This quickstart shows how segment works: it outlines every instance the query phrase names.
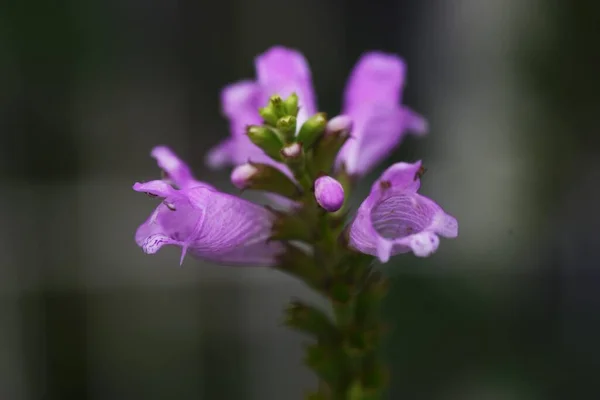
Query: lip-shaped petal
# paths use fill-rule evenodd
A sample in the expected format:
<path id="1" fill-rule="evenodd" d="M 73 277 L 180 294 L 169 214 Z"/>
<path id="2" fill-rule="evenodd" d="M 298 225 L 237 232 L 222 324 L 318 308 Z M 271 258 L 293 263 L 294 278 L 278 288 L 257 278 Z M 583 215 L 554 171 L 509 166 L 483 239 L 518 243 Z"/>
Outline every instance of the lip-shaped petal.
<path id="1" fill-rule="evenodd" d="M 455 237 L 458 229 L 456 219 L 448 215 L 433 201 L 418 194 L 409 187 L 391 186 L 383 190 L 374 190 L 361 205 L 354 220 L 350 226 L 349 233 L 350 246 L 364 253 L 377 256 L 381 262 L 387 262 L 392 255 L 403 253 L 411 251 L 417 256 L 424 257 L 431 255 L 439 246 L 438 234 L 448 237 Z"/>
<path id="2" fill-rule="evenodd" d="M 371 192 L 378 190 L 384 190 L 391 187 L 415 192 L 420 188 L 420 178 L 418 174 L 422 166 L 421 160 L 414 163 L 408 163 L 402 162 L 396 163 L 387 168 L 380 177 L 380 178 L 376 180 L 372 187 Z"/>
<path id="3" fill-rule="evenodd" d="M 229 138 L 222 141 L 210 150 L 206 156 L 205 161 L 209 168 L 216 169 L 222 168 L 229 165 L 233 164 L 235 148 L 235 139 Z"/>
<path id="4" fill-rule="evenodd" d="M 160 180 L 155 180 L 147 182 L 142 183 L 136 182 L 133 186 L 133 190 L 139 192 L 146 193 L 155 196 L 166 198 L 175 194 L 176 190 L 168 183 L 164 181 Z"/>
<path id="5" fill-rule="evenodd" d="M 312 85 L 312 81 L 310 69 L 306 60 L 300 52 L 280 46 L 274 46 L 256 58 L 255 65 L 257 76 L 257 80 L 263 92 L 263 100 L 266 101 L 272 95 L 277 94 L 285 98 L 294 92 L 298 95 L 299 101 L 298 127 L 310 116 L 316 113 L 315 97 Z"/>
<path id="6" fill-rule="evenodd" d="M 151 156 L 156 159 L 159 166 L 162 170 L 168 174 L 168 178 L 181 189 L 198 186 L 213 187 L 205 183 L 195 180 L 188 165 L 184 162 L 172 151 L 168 147 L 162 146 L 157 146 L 151 151 Z"/>
<path id="7" fill-rule="evenodd" d="M 182 248 L 182 260 L 187 252 L 197 257 L 227 265 L 241 265 L 264 266 L 275 264 L 277 255 L 282 251 L 282 245 L 277 242 L 268 243 L 274 217 L 269 211 L 262 207 L 239 198 L 203 187 L 194 187 L 186 190 L 180 190 L 163 201 L 147 221 L 139 227 L 136 233 L 136 242 L 148 253 L 154 253 L 164 245 L 174 245 Z"/>

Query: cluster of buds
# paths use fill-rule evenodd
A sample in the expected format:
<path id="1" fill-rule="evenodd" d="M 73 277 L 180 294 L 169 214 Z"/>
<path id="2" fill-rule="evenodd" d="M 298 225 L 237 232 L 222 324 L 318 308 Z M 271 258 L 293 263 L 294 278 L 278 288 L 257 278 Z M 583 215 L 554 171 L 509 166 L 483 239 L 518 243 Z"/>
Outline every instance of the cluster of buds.
<path id="1" fill-rule="evenodd" d="M 272 267 L 297 277 L 331 301 L 332 315 L 295 300 L 285 312 L 285 324 L 313 337 L 316 341 L 307 348 L 305 363 L 318 374 L 323 384 L 320 390 L 312 394 L 312 399 L 376 399 L 381 393 L 387 375 L 376 354 L 383 329 L 378 317 L 379 305 L 387 290 L 387 280 L 372 266 L 375 258 L 384 264 L 395 254 L 410 252 L 424 258 L 438 249 L 440 236 L 457 237 L 458 222 L 432 200 L 417 193 L 423 171 L 422 162 L 392 164 L 377 180 L 355 214 L 351 216 L 347 201 L 356 182 L 389 154 L 408 132 L 424 134 L 428 128 L 423 117 L 399 103 L 405 76 L 404 62 L 396 56 L 374 52 L 363 55 L 351 75 L 345 94 L 343 114 L 330 119 L 323 113 L 317 112 L 308 65 L 300 53 L 280 47 L 275 47 L 256 58 L 257 80 L 240 82 L 226 87 L 222 94 L 223 109 L 231 124 L 231 136 L 210 152 L 206 161 L 212 167 L 233 166 L 231 181 L 237 189 L 265 191 L 272 205 L 262 206 L 223 192 L 194 178 L 187 165 L 166 147 L 157 147 L 151 152 L 164 172 L 163 179 L 135 184 L 133 189 L 163 200 L 136 233 L 136 241 L 146 253 L 154 253 L 166 245 L 181 247 L 181 263 L 186 254 L 221 264 Z"/>
<path id="2" fill-rule="evenodd" d="M 349 138 L 351 129 L 351 121 L 344 117 L 337 117 L 328 122 L 325 113 L 316 113 L 298 126 L 298 95 L 294 92 L 284 100 L 278 95 L 271 96 L 266 107 L 260 108 L 259 113 L 264 120 L 263 125 L 248 125 L 247 135 L 251 142 L 263 151 L 271 159 L 264 162 L 249 162 L 239 165 L 232 171 L 231 178 L 233 184 L 243 190 L 248 189 L 265 191 L 285 197 L 295 203 L 307 203 L 307 194 L 313 194 L 318 205 L 328 212 L 339 211 L 344 201 L 344 190 L 341 184 L 333 178 L 327 175 L 326 171 L 331 171 L 337 153 Z"/>

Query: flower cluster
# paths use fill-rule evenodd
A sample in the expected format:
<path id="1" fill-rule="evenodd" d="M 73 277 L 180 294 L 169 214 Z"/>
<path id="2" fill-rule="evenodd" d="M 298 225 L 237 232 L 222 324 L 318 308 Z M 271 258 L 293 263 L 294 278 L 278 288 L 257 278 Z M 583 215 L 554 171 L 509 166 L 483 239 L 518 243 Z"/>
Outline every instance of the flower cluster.
<path id="1" fill-rule="evenodd" d="M 149 218 L 138 229 L 134 239 L 146 253 L 153 254 L 166 244 L 181 248 L 181 264 L 186 254 L 225 265 L 260 266 L 272 267 L 297 277 L 331 301 L 332 316 L 310 305 L 294 300 L 286 310 L 284 324 L 312 337 L 316 342 L 306 347 L 305 364 L 316 372 L 321 381 L 320 390 L 309 395 L 308 399 L 379 399 L 384 390 L 387 374 L 378 349 L 384 329 L 378 318 L 378 309 L 387 289 L 387 279 L 372 266 L 375 257 L 385 264 L 395 254 L 411 252 L 420 257 L 429 256 L 439 247 L 439 236 L 452 238 L 458 235 L 457 221 L 432 200 L 417 193 L 424 170 L 420 162 L 392 164 L 377 180 L 353 217 L 349 218 L 348 198 L 357 181 L 391 153 L 407 133 L 426 134 L 427 124 L 421 116 L 400 103 L 407 68 L 397 56 L 375 52 L 364 55 L 353 69 L 345 91 L 342 113 L 330 119 L 318 112 L 308 64 L 299 52 L 280 47 L 275 47 L 256 58 L 257 80 L 239 82 L 226 87 L 222 94 L 222 109 L 230 124 L 230 136 L 207 155 L 207 164 L 213 168 L 232 166 L 231 181 L 237 189 L 264 191 L 271 202 L 271 206 L 262 206 L 220 191 L 194 178 L 188 166 L 166 147 L 155 147 L 151 153 L 163 171 L 163 179 L 134 184 L 133 189 L 163 200 Z"/>
<path id="2" fill-rule="evenodd" d="M 195 179 L 186 164 L 165 147 L 157 147 L 151 152 L 164 172 L 164 179 L 134 184 L 134 190 L 163 199 L 147 221 L 138 228 L 135 236 L 137 244 L 147 253 L 153 254 L 164 245 L 179 246 L 182 250 L 181 263 L 186 254 L 227 265 L 276 266 L 290 247 L 289 241 L 307 239 L 306 231 L 293 216 L 300 216 L 307 226 L 323 218 L 335 234 L 345 238 L 344 245 L 347 249 L 375 256 L 383 263 L 392 255 L 411 251 L 418 256 L 428 256 L 438 248 L 440 236 L 457 237 L 457 221 L 433 201 L 417 193 L 422 170 L 421 162 L 395 164 L 388 168 L 376 182 L 351 221 L 344 229 L 338 229 L 347 213 L 346 200 L 354 183 L 392 152 L 408 132 L 420 135 L 427 133 L 427 124 L 423 117 L 400 103 L 406 72 L 405 62 L 393 55 L 373 51 L 362 56 L 351 73 L 344 95 L 342 113 L 328 121 L 324 113 L 318 113 L 308 65 L 301 53 L 282 47 L 274 47 L 256 58 L 256 79 L 238 82 L 228 86 L 222 92 L 222 109 L 230 124 L 230 136 L 207 154 L 207 164 L 214 168 L 234 166 L 231 179 L 236 188 L 268 191 L 276 205 L 282 206 L 286 212 L 276 211 L 219 191 L 208 184 Z"/>

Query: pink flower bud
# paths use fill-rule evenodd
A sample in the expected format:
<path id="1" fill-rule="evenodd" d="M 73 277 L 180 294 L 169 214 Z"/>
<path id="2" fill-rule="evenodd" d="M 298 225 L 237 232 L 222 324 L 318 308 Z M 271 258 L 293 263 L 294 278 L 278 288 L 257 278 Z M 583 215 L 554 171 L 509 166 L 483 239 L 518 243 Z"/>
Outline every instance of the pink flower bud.
<path id="1" fill-rule="evenodd" d="M 315 182 L 315 196 L 318 203 L 322 208 L 329 212 L 333 212 L 337 211 L 342 207 L 344 200 L 344 191 L 342 185 L 336 180 L 328 176 L 321 176 Z"/>
<path id="2" fill-rule="evenodd" d="M 298 143 L 294 143 L 282 149 L 282 154 L 287 158 L 295 158 L 300 156 L 302 149 L 301 145 Z"/>
<path id="3" fill-rule="evenodd" d="M 244 189 L 248 187 L 253 176 L 258 172 L 257 168 L 248 163 L 244 164 L 240 165 L 233 170 L 231 176 L 231 182 L 239 189 Z"/>

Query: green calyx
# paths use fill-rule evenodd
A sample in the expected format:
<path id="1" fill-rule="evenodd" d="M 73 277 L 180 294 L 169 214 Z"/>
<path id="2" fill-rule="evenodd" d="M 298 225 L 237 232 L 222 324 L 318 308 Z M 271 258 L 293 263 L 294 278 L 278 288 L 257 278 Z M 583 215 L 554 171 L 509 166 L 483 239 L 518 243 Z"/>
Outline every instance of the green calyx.
<path id="1" fill-rule="evenodd" d="M 251 141 L 273 159 L 277 161 L 281 161 L 281 151 L 284 146 L 284 143 L 277 131 L 267 126 L 252 125 L 247 128 L 247 134 Z"/>
<path id="2" fill-rule="evenodd" d="M 327 118 L 325 113 L 317 113 L 308 119 L 301 127 L 299 133 L 298 131 L 297 140 L 298 142 L 302 143 L 305 150 L 312 148 L 313 144 L 322 136 L 325 131 L 327 123 Z"/>
<path id="3" fill-rule="evenodd" d="M 250 162 L 249 164 L 256 170 L 248 179 L 244 189 L 248 189 L 262 191 L 266 191 L 278 194 L 293 200 L 299 198 L 302 194 L 302 189 L 297 186 L 291 179 L 277 168 L 267 164 L 255 163 Z"/>
<path id="4" fill-rule="evenodd" d="M 338 152 L 350 137 L 350 130 L 343 129 L 323 134 L 313 148 L 313 155 L 311 165 L 315 171 L 328 171 L 332 169 Z"/>

